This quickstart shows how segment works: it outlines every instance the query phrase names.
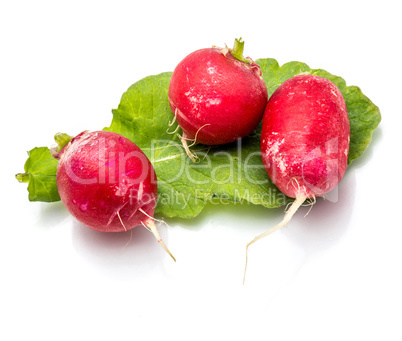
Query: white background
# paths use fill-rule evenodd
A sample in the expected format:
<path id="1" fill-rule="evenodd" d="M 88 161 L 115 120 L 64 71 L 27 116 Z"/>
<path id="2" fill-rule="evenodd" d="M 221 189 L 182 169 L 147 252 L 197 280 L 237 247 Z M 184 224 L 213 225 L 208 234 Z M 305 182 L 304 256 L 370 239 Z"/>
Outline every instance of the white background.
<path id="1" fill-rule="evenodd" d="M 401 37 L 400 8 L 397 1 L 196 1 L 80 1 L 3 1 L 0 6 L 1 185 L 0 277 L 0 340 L 157 340 L 232 340 L 237 337 L 246 340 L 402 340 L 402 299 L 401 146 Z M 95 232 L 77 223 L 60 203 L 28 203 L 26 185 L 15 181 L 14 174 L 22 171 L 27 151 L 36 146 L 52 146 L 54 133 L 60 131 L 76 134 L 85 129 L 101 129 L 109 124 L 123 92 L 133 83 L 148 75 L 173 70 L 177 63 L 193 50 L 214 45 L 231 45 L 237 36 L 245 40 L 245 54 L 255 59 L 273 57 L 281 63 L 297 60 L 341 76 L 351 85 L 357 85 L 381 109 L 382 122 L 364 156 L 352 164 L 339 188 L 339 199 L 336 203 L 319 200 L 306 218 L 307 208 L 302 208 L 288 226 L 251 247 L 246 286 L 242 285 L 245 243 L 279 221 L 283 215 L 283 209 L 212 207 L 193 220 L 167 219 L 168 227 L 160 227 L 161 234 L 178 261 L 174 264 L 145 229 L 136 228 L 128 245 L 129 233 L 112 235 Z"/>

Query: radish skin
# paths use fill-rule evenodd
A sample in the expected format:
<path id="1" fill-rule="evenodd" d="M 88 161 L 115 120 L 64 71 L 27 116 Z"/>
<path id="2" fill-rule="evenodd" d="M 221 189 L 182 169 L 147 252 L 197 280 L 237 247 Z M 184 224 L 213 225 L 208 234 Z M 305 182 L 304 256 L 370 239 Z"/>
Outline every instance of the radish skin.
<path id="1" fill-rule="evenodd" d="M 300 74 L 286 81 L 274 92 L 269 100 L 264 113 L 261 140 L 261 153 L 264 166 L 271 180 L 281 192 L 295 200 L 280 223 L 258 236 L 246 246 L 246 268 L 248 247 L 258 240 L 288 224 L 292 217 L 305 200 L 323 196 L 336 187 L 344 175 L 347 167 L 350 137 L 350 125 L 345 101 L 339 89 L 330 81 L 324 78 L 307 74 Z"/>
<path id="2" fill-rule="evenodd" d="M 244 58 L 242 54 L 244 42 L 236 39 L 234 49 L 212 47 L 195 51 L 184 58 L 176 67 L 171 78 L 168 95 L 170 106 L 180 127 L 183 131 L 182 141 L 185 146 L 191 141 L 208 145 L 218 145 L 232 142 L 251 133 L 261 121 L 268 98 L 266 85 L 263 80 L 260 67 L 249 58 Z M 194 156 L 186 147 L 186 152 L 195 161 Z"/>
<path id="3" fill-rule="evenodd" d="M 116 133 L 104 131 L 97 131 L 93 132 L 83 132 L 71 140 L 57 155 L 59 159 L 56 180 L 59 193 L 62 201 L 73 216 L 79 221 L 92 229 L 103 232 L 120 232 L 127 231 L 139 225 L 147 226 L 160 244 L 171 257 L 176 260 L 163 242 L 156 228 L 153 216 L 157 201 L 157 181 L 155 172 L 152 165 L 141 149 L 128 139 Z"/>
<path id="4" fill-rule="evenodd" d="M 299 194 L 310 198 L 317 197 L 324 195 L 336 187 L 346 171 L 349 148 L 350 134 L 350 128 L 347 110 L 343 96 L 337 87 L 327 79 L 312 75 L 298 75 L 284 82 L 271 97 L 264 112 L 261 142 L 261 153 L 264 166 L 270 178 L 282 193 L 295 199 Z"/>

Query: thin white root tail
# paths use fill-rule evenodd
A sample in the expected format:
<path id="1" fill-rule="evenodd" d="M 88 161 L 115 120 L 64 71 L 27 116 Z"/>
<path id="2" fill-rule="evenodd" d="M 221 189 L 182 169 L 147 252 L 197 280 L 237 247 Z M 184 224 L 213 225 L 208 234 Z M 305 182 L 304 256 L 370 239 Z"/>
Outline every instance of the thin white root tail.
<path id="1" fill-rule="evenodd" d="M 166 224 L 163 220 L 159 220 L 153 217 L 148 214 L 143 210 L 140 207 L 139 211 L 148 217 L 147 221 L 147 225 L 141 221 L 141 224 L 147 229 L 151 232 L 152 232 L 158 242 L 163 248 L 171 257 L 176 263 L 176 260 L 167 247 L 160 236 L 154 222 L 157 221 L 161 223 L 165 223 Z"/>
<path id="2" fill-rule="evenodd" d="M 163 248 L 171 257 L 176 263 L 176 260 L 167 247 L 160 236 L 160 235 L 157 229 L 154 221 L 162 222 L 164 221 L 160 220 L 154 218 L 149 215 L 143 210 L 140 207 L 139 211 L 148 217 L 148 218 L 145 223 L 141 221 L 141 224 L 148 230 L 153 233 L 158 242 Z M 125 231 L 127 231 L 127 229 L 125 226 L 119 213 L 119 211 L 117 211 L 117 215 Z M 130 238 L 129 240 L 124 247 L 128 245 L 132 238 L 132 230 L 130 230 L 131 232 Z"/>
<path id="3" fill-rule="evenodd" d="M 128 230 L 130 231 L 130 236 L 129 240 L 125 243 L 125 245 L 121 247 L 121 250 L 124 250 L 130 243 L 132 241 L 133 229 Z"/>
<path id="4" fill-rule="evenodd" d="M 178 109 L 176 107 L 174 114 L 174 116 L 171 122 L 169 122 L 169 127 L 170 127 L 176 122 L 176 118 Z"/>
<path id="5" fill-rule="evenodd" d="M 205 124 L 199 128 L 196 133 L 194 139 L 191 139 L 186 136 L 186 133 L 183 133 L 183 136 L 178 135 L 181 140 L 183 146 L 186 152 L 186 153 L 194 163 L 199 162 L 199 157 L 189 149 L 197 143 L 197 138 L 199 131 L 205 127 L 211 125 L 209 124 Z M 192 141 L 192 142 L 189 146 L 187 142 L 188 141 Z"/>
<path id="6" fill-rule="evenodd" d="M 156 221 L 160 223 L 163 223 L 167 225 L 165 221 L 163 220 L 157 219 L 148 214 L 141 208 L 139 208 L 138 211 L 139 211 L 143 214 L 147 216 L 149 218 L 154 221 Z"/>
<path id="7" fill-rule="evenodd" d="M 199 160 L 198 156 L 195 153 L 191 152 L 190 148 L 187 142 L 188 139 L 185 137 L 184 136 L 182 137 L 179 136 L 181 140 L 183 147 L 187 155 L 191 160 L 194 163 L 198 162 Z M 193 142 L 192 146 L 194 144 Z"/>
<path id="8" fill-rule="evenodd" d="M 170 122 L 169 122 L 168 126 L 169 126 L 166 131 L 167 134 L 175 134 L 178 130 L 180 127 L 178 123 L 176 127 L 174 130 L 175 131 L 169 132 L 169 128 L 176 122 L 177 109 L 176 108 L 173 120 Z"/>
<path id="9" fill-rule="evenodd" d="M 127 232 L 127 229 L 123 222 L 121 217 L 119 213 L 119 211 L 117 211 L 117 215 L 120 221 L 120 222 L 122 225 L 125 231 Z"/>
<path id="10" fill-rule="evenodd" d="M 132 229 L 130 229 L 130 237 L 126 244 L 121 248 L 124 249 L 128 246 L 132 239 Z M 117 215 L 126 233 L 127 231 L 127 229 L 123 222 L 121 217 L 119 213 L 119 211 L 117 211 Z"/>
<path id="11" fill-rule="evenodd" d="M 169 134 L 174 134 L 179 130 L 180 126 L 178 125 L 177 125 L 174 131 L 170 132 L 169 131 L 169 127 L 166 131 L 166 133 Z"/>
<path id="12" fill-rule="evenodd" d="M 149 219 L 146 224 L 142 222 L 141 223 L 144 227 L 148 227 L 155 237 L 158 242 L 163 248 L 171 257 L 176 263 L 176 260 L 167 247 L 160 236 L 160 235 L 157 229 L 153 220 L 151 219 Z"/>
<path id="13" fill-rule="evenodd" d="M 245 283 L 246 274 L 248 259 L 248 250 L 249 246 L 257 241 L 262 238 L 265 237 L 281 228 L 282 227 L 286 226 L 290 221 L 293 216 L 299 208 L 307 198 L 307 197 L 303 195 L 304 196 L 298 196 L 294 201 L 290 207 L 286 212 L 284 217 L 282 221 L 276 225 L 269 229 L 263 233 L 255 237 L 252 241 L 247 244 L 246 249 L 246 258 L 245 267 L 244 271 L 243 284 Z"/>
<path id="14" fill-rule="evenodd" d="M 176 122 L 176 117 L 178 109 L 176 107 L 174 114 L 174 116 L 171 122 L 169 122 L 168 127 L 166 131 L 167 134 L 172 134 L 176 133 L 179 128 L 179 125 L 177 125 L 177 126 L 173 132 L 169 132 L 169 128 Z"/>

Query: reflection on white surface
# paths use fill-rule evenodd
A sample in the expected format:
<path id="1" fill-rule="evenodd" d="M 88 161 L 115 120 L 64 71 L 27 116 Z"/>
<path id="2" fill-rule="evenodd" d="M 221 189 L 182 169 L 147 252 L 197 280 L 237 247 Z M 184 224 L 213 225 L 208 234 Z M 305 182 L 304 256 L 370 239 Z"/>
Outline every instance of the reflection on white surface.
<path id="1" fill-rule="evenodd" d="M 309 341 L 370 340 L 401 340 L 402 303 L 400 194 L 402 190 L 400 178 L 401 121 L 400 108 L 401 51 L 399 45 L 401 28 L 400 13 L 391 1 L 363 3 L 343 1 L 332 4 L 315 1 L 299 2 L 260 2 L 250 6 L 245 3 L 203 2 L 195 16 L 180 4 L 172 2 L 77 2 L 4 2 L 1 21 L 4 68 L 0 80 L 3 121 L 1 181 L 2 185 L 0 256 L 0 310 L 2 314 L 0 339 L 10 341 L 38 339 L 42 341 L 87 340 L 192 340 Z M 274 57 L 282 64 L 295 59 L 341 76 L 351 85 L 357 85 L 381 109 L 383 120 L 364 156 L 353 163 L 339 187 L 339 199 L 336 203 L 319 199 L 307 216 L 308 207 L 301 208 L 287 227 L 254 244 L 250 251 L 246 285 L 242 285 L 246 242 L 283 219 L 283 208 L 270 210 L 256 207 L 209 207 L 198 217 L 192 220 L 166 219 L 169 227 L 159 226 L 162 237 L 177 259 L 175 264 L 157 243 L 151 233 L 140 227 L 135 227 L 129 244 L 130 233 L 104 234 L 86 228 L 73 219 L 62 204 L 28 203 L 26 187 L 15 181 L 14 174 L 21 171 L 29 148 L 51 144 L 54 132 L 63 131 L 72 134 L 88 129 L 101 129 L 111 122 L 110 109 L 116 107 L 122 94 L 131 84 L 145 76 L 171 70 L 182 57 L 197 48 L 230 43 L 239 35 L 244 38 L 249 56 L 259 58 Z"/>
<path id="2" fill-rule="evenodd" d="M 158 243 L 152 233 L 142 226 L 138 226 L 131 230 L 126 232 L 116 233 L 104 233 L 90 229 L 75 220 L 73 224 L 72 239 L 73 246 L 79 257 L 83 260 L 89 263 L 89 266 L 97 268 L 106 275 L 125 280 L 134 280 L 142 276 L 146 276 L 151 272 L 157 272 L 161 270 L 166 253 Z M 163 239 L 168 246 L 169 240 L 169 236 L 166 232 L 166 226 L 162 225 L 157 227 Z"/>
<path id="3" fill-rule="evenodd" d="M 312 208 L 310 212 L 306 208 L 298 214 L 308 214 L 302 218 L 300 216 L 296 219 L 295 228 L 288 227 L 286 234 L 289 240 L 299 247 L 303 249 L 306 259 L 335 245 L 343 236 L 349 227 L 349 224 L 354 207 L 354 203 L 356 184 L 354 170 L 350 169 L 346 174 L 336 189 L 337 195 L 337 202 L 332 202 L 323 198 L 317 198 L 317 202 Z"/>

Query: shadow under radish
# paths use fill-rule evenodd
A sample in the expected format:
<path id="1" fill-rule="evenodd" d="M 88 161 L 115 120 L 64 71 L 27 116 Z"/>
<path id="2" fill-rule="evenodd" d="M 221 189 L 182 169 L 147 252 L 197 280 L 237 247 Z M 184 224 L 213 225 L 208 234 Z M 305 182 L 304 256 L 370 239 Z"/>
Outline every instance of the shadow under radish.
<path id="1" fill-rule="evenodd" d="M 296 244 L 304 250 L 306 260 L 315 254 L 328 249 L 334 246 L 340 241 L 347 231 L 352 214 L 354 205 L 356 182 L 354 171 L 352 169 L 347 172 L 342 180 L 337 187 L 332 192 L 328 193 L 327 198 L 317 198 L 316 202 L 311 208 L 305 207 L 297 213 L 293 220 L 285 231 L 287 237 L 292 243 Z"/>
<path id="2" fill-rule="evenodd" d="M 75 220 L 72 233 L 72 241 L 75 249 L 80 256 L 86 261 L 108 275 L 112 275 L 122 279 L 134 279 L 153 271 L 158 267 L 163 268 L 165 259 L 174 263 L 169 256 L 158 243 L 152 233 L 142 226 L 137 226 L 126 232 L 115 232 L 109 233 L 96 231 L 91 229 Z M 166 227 L 162 224 L 157 227 L 163 240 L 168 244 L 168 235 Z"/>
<path id="3" fill-rule="evenodd" d="M 258 241 L 249 248 L 249 257 L 245 285 L 255 287 L 262 288 L 271 294 L 268 301 L 274 298 L 276 294 L 294 280 L 305 264 L 315 257 L 336 246 L 342 239 L 348 231 L 353 211 L 356 185 L 355 174 L 354 170 L 349 170 L 335 190 L 327 194 L 327 199 L 319 198 L 312 207 L 301 206 L 286 226 Z M 282 212 L 278 212 L 268 221 L 271 227 L 283 219 L 284 210 L 282 207 Z"/>

